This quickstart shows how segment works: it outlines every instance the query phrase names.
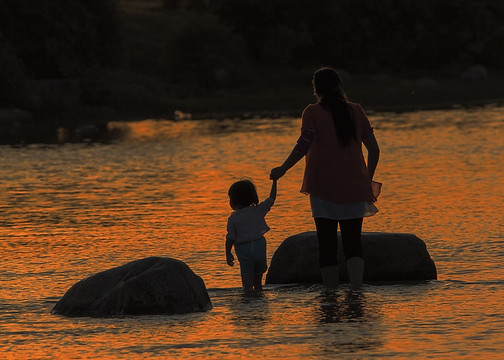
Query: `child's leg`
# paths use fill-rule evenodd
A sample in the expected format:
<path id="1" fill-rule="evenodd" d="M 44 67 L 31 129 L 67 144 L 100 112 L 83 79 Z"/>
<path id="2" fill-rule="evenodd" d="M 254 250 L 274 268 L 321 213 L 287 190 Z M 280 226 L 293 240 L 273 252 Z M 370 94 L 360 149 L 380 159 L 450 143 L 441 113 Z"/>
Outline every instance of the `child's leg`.
<path id="1" fill-rule="evenodd" d="M 254 290 L 258 292 L 262 292 L 262 278 L 267 269 L 267 246 L 266 239 L 263 237 L 253 242 L 253 255 L 255 260 L 254 269 Z"/>
<path id="2" fill-rule="evenodd" d="M 251 243 L 244 243 L 240 244 L 235 244 L 235 251 L 239 261 L 240 265 L 241 278 L 242 282 L 243 289 L 246 294 L 253 292 L 254 278 L 254 260 L 251 253 Z"/>
<path id="3" fill-rule="evenodd" d="M 254 278 L 253 285 L 254 291 L 259 292 L 263 291 L 262 290 L 262 280 L 263 274 L 261 273 L 259 274 L 254 274 Z"/>

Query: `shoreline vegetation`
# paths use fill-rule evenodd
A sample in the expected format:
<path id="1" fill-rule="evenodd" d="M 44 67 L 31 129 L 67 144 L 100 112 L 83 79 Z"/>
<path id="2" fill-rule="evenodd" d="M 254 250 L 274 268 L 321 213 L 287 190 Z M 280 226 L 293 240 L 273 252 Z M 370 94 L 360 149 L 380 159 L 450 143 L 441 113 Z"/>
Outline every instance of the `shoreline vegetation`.
<path id="1" fill-rule="evenodd" d="M 186 95 L 178 97 L 168 96 L 162 92 L 156 93 L 156 87 L 152 88 L 136 83 L 132 85 L 117 87 L 118 94 L 110 93 L 111 96 L 118 96 L 114 106 L 91 107 L 80 105 L 78 101 L 72 101 L 72 91 L 65 91 L 67 81 L 49 81 L 49 85 L 39 87 L 52 89 L 49 93 L 61 93 L 61 96 L 39 101 L 40 108 L 34 110 L 0 109 L 0 144 L 20 145 L 34 143 L 62 144 L 69 142 L 106 142 L 123 136 L 109 128 L 109 123 L 120 121 L 139 121 L 147 119 L 166 120 L 214 120 L 235 119 L 300 117 L 305 106 L 316 101 L 312 93 L 309 71 L 299 75 L 306 83 L 279 87 L 260 86 L 240 91 L 218 91 L 213 94 Z M 388 75 L 352 75 L 344 72 L 345 87 L 350 100 L 361 104 L 368 114 L 384 112 L 401 112 L 461 108 L 470 108 L 491 105 L 500 106 L 504 105 L 504 97 L 501 84 L 504 80 L 504 74 L 491 74 L 482 78 L 472 79 L 461 77 L 454 79 L 421 78 L 416 80 L 394 79 Z M 145 94 L 139 97 L 144 101 L 135 100 L 133 108 L 129 102 L 139 93 Z M 77 94 L 81 93 L 80 86 L 73 84 Z M 80 81 L 70 80 L 78 85 Z"/>
<path id="2" fill-rule="evenodd" d="M 311 82 L 313 71 L 322 66 L 332 66 L 339 70 L 350 101 L 360 103 L 368 113 L 397 112 L 504 104 L 504 71 L 501 62 L 500 38 L 504 36 L 499 20 L 504 6 L 496 2 L 481 5 L 479 1 L 439 3 L 404 2 L 392 10 L 366 1 L 367 12 L 360 11 L 351 0 L 336 2 L 323 0 L 319 7 L 305 0 L 286 8 L 281 0 L 272 0 L 266 8 L 251 0 L 243 0 L 239 5 L 233 0 L 80 0 L 62 5 L 55 0 L 47 0 L 48 6 L 25 7 L 15 2 L 4 4 L 0 16 L 0 89 L 7 89 L 0 94 L 0 143 L 30 143 L 44 136 L 54 142 L 73 137 L 64 135 L 81 131 L 74 139 L 82 139 L 82 133 L 106 128 L 108 122 L 150 119 L 183 120 L 196 119 L 229 119 L 299 117 L 307 104 L 315 102 Z M 438 21 L 439 15 L 451 11 L 454 15 L 453 21 Z M 461 21 L 473 32 L 452 31 Z M 356 18 L 366 19 L 366 27 L 354 28 Z M 29 28 L 21 21 L 16 18 L 26 19 L 30 24 Z M 413 22 L 415 26 L 403 26 L 405 22 Z M 55 18 L 55 11 L 66 16 Z M 308 17 L 305 11 L 308 6 L 311 11 Z"/>
<path id="3" fill-rule="evenodd" d="M 100 121 L 105 119 L 126 121 L 130 120 L 155 119 L 175 120 L 192 119 L 227 119 L 234 118 L 300 116 L 305 106 L 316 101 L 312 91 L 310 70 L 300 72 L 298 81 L 305 80 L 300 84 L 287 84 L 273 87 L 266 84 L 257 83 L 244 90 L 221 90 L 176 96 L 167 94 L 161 89 L 162 83 L 152 87 L 149 83 L 135 82 L 119 85 L 112 83 L 105 85 L 104 90 L 113 101 L 103 106 L 87 106 L 80 103 L 83 91 L 79 80 L 49 80 L 31 81 L 27 87 L 38 88 L 31 90 L 36 107 L 32 105 L 22 110 L 32 113 L 36 121 L 47 122 L 61 121 L 66 117 L 75 121 L 89 121 L 94 118 Z M 395 79 L 389 74 L 367 75 L 351 75 L 343 71 L 344 86 L 350 101 L 360 103 L 367 112 L 403 112 L 481 106 L 491 104 L 504 105 L 504 73 L 491 73 L 480 78 L 471 79 L 462 77 L 450 79 L 427 78 L 407 79 Z"/>

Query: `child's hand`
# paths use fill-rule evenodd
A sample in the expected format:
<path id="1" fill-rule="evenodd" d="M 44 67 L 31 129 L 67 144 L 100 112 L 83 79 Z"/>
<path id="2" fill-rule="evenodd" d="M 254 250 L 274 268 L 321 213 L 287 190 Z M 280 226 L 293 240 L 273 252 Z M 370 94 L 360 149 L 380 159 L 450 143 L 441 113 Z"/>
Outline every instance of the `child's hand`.
<path id="1" fill-rule="evenodd" d="M 232 253 L 227 253 L 226 256 L 226 260 L 228 265 L 232 267 L 234 266 L 234 255 L 233 257 Z"/>

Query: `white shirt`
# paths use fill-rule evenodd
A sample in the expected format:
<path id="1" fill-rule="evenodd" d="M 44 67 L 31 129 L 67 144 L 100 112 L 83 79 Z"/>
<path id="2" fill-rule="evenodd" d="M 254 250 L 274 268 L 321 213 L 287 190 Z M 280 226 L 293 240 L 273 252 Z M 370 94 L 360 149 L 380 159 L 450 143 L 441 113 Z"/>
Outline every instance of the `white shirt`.
<path id="1" fill-rule="evenodd" d="M 247 242 L 256 240 L 262 237 L 266 232 L 270 230 L 265 220 L 265 216 L 270 210 L 274 203 L 273 198 L 268 198 L 256 206 L 251 206 L 233 211 L 228 219 L 226 239 L 235 242 L 235 244 Z"/>

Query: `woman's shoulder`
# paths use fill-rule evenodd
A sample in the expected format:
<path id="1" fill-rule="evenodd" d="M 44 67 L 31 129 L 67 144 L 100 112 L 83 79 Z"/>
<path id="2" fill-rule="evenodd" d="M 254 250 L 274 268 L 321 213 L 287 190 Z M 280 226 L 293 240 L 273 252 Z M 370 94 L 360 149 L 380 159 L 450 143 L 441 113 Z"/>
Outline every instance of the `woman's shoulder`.
<path id="1" fill-rule="evenodd" d="M 359 110 L 363 110 L 362 106 L 358 103 L 352 102 L 347 102 L 348 106 L 354 109 Z"/>
<path id="2" fill-rule="evenodd" d="M 321 106 L 320 105 L 319 103 L 314 103 L 307 105 L 303 111 L 303 113 L 311 111 L 316 110 L 317 106 Z"/>
<path id="3" fill-rule="evenodd" d="M 303 112 L 304 116 L 306 114 L 310 114 L 317 115 L 321 113 L 327 112 L 326 111 L 322 106 L 321 104 L 317 102 L 317 103 L 310 104 L 306 106 Z"/>
<path id="4" fill-rule="evenodd" d="M 347 103 L 350 108 L 354 113 L 357 117 L 367 117 L 366 113 L 363 108 L 360 104 L 351 102 L 347 102 Z"/>

